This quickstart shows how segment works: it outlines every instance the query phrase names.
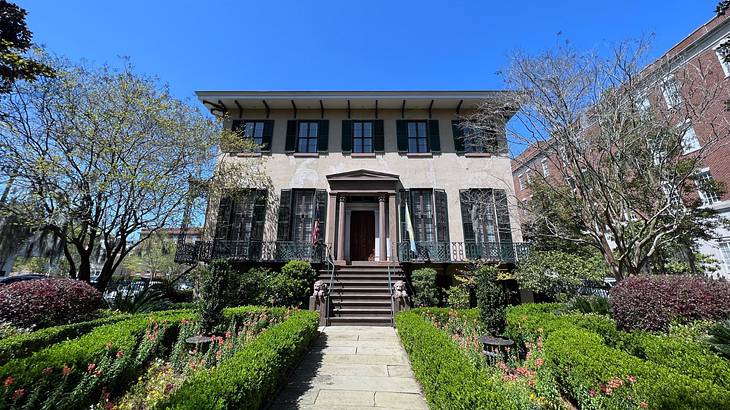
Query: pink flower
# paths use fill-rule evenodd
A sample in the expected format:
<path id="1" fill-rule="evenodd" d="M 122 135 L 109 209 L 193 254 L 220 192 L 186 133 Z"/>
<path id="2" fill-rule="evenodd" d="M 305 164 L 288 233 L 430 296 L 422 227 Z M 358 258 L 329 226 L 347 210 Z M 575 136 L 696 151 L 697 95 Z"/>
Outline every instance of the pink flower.
<path id="1" fill-rule="evenodd" d="M 62 370 L 64 377 L 67 377 L 71 372 L 71 368 L 69 368 L 65 363 L 64 366 Z"/>
<path id="2" fill-rule="evenodd" d="M 230 338 L 232 335 L 233 334 L 229 331 L 228 330 L 225 334 L 225 338 Z"/>
<path id="3" fill-rule="evenodd" d="M 636 381 L 636 377 L 632 375 L 629 375 L 627 378 L 628 381 L 632 383 L 634 383 Z"/>
<path id="4" fill-rule="evenodd" d="M 164 393 L 167 394 L 174 388 L 174 384 L 172 383 L 167 383 L 164 390 Z"/>
<path id="5" fill-rule="evenodd" d="M 89 363 L 87 367 L 87 372 L 91 373 L 92 372 L 93 372 L 96 367 L 97 366 L 93 363 Z"/>
<path id="6" fill-rule="evenodd" d="M 639 407 L 644 409 L 648 408 L 648 403 L 647 403 L 643 401 L 639 403 Z"/>
<path id="7" fill-rule="evenodd" d="M 13 377 L 12 376 L 8 376 L 5 380 L 4 383 L 4 387 L 6 387 L 6 388 L 13 384 L 15 381 Z"/>
<path id="8" fill-rule="evenodd" d="M 589 392 L 589 396 L 591 397 L 595 397 L 597 393 L 595 390 L 596 389 L 590 389 Z"/>
<path id="9" fill-rule="evenodd" d="M 608 384 L 608 387 L 614 389 L 621 387 L 623 385 L 623 381 L 620 379 L 616 378 L 611 380 L 610 380 Z"/>
<path id="10" fill-rule="evenodd" d="M 538 368 L 542 366 L 544 363 L 544 359 L 540 358 L 539 358 L 535 360 L 535 364 Z"/>
<path id="11" fill-rule="evenodd" d="M 122 358 L 124 356 L 124 352 L 123 351 L 119 351 L 116 353 L 116 357 L 118 358 Z"/>
<path id="12" fill-rule="evenodd" d="M 43 369 L 42 373 L 45 375 L 51 374 L 53 372 L 53 368 L 51 367 L 47 367 Z"/>
<path id="13" fill-rule="evenodd" d="M 18 389 L 13 392 L 13 396 L 12 396 L 14 400 L 17 400 L 21 398 L 25 395 L 26 391 L 25 389 Z"/>

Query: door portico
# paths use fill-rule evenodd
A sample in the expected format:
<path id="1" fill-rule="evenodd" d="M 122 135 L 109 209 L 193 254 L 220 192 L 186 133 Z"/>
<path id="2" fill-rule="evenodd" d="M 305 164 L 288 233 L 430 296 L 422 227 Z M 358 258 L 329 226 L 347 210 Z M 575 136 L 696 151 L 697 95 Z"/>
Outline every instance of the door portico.
<path id="1" fill-rule="evenodd" d="M 367 243 L 371 241 L 370 231 L 375 233 L 372 243 L 372 260 L 382 262 L 395 259 L 396 253 L 392 249 L 397 237 L 397 219 L 395 194 L 399 185 L 399 179 L 397 175 L 367 170 L 358 170 L 326 176 L 330 186 L 329 201 L 329 218 L 337 223 L 328 224 L 327 243 L 334 245 L 336 261 L 341 264 L 362 258 L 370 250 L 361 248 L 353 252 L 353 244 L 358 247 L 368 247 Z M 374 226 L 361 227 L 357 225 L 372 223 L 369 221 L 374 221 Z M 366 216 L 366 211 L 374 214 L 373 220 Z M 359 236 L 353 241 L 353 235 L 364 234 L 364 238 Z M 353 224 L 353 211 L 357 217 Z"/>

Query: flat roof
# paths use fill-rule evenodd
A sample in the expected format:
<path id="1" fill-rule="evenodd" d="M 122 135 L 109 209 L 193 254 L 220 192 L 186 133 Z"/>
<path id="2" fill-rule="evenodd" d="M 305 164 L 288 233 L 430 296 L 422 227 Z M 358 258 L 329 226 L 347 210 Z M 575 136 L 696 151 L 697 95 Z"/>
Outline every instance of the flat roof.
<path id="1" fill-rule="evenodd" d="M 253 109 L 293 109 L 294 105 L 299 109 L 348 109 L 374 109 L 376 105 L 378 109 L 401 109 L 405 100 L 405 109 L 470 109 L 477 108 L 484 100 L 505 101 L 512 100 L 515 92 L 500 90 L 403 91 L 240 91 L 223 90 L 219 91 L 197 91 L 196 96 L 210 109 L 225 107 L 228 110 Z"/>

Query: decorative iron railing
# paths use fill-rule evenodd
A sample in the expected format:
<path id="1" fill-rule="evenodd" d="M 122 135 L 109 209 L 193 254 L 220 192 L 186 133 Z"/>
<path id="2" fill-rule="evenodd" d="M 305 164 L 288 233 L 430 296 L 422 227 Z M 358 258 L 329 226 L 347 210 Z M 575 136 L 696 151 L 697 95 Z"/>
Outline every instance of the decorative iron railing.
<path id="1" fill-rule="evenodd" d="M 462 262 L 480 260 L 486 261 L 514 263 L 525 257 L 529 251 L 527 243 L 504 242 L 415 242 L 415 253 L 409 241 L 398 242 L 398 255 L 401 262 L 423 263 L 428 262 Z"/>
<path id="2" fill-rule="evenodd" d="M 256 241 L 238 241 L 217 240 L 213 241 L 198 241 L 192 244 L 179 244 L 175 256 L 175 261 L 179 263 L 192 263 L 200 261 L 205 262 L 216 259 L 224 259 L 240 261 L 267 262 L 284 262 L 297 259 L 317 263 L 322 262 L 326 252 L 324 243 L 314 246 L 310 243 L 303 243 L 288 241 L 276 241 L 272 242 Z"/>

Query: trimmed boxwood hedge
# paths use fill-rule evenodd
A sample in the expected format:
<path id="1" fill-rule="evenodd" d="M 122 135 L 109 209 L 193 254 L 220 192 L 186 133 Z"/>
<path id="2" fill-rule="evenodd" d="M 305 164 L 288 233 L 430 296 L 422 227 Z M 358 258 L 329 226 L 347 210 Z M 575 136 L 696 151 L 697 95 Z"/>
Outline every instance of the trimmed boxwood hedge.
<path id="1" fill-rule="evenodd" d="M 432 408 L 439 409 L 523 409 L 531 407 L 527 397 L 517 394 L 512 394 L 496 374 L 489 374 L 484 370 L 477 369 L 447 333 L 437 328 L 417 311 L 406 311 L 398 314 L 395 319 L 396 327 L 402 343 L 407 352 L 415 375 L 422 387 L 427 400 Z"/>
<path id="2" fill-rule="evenodd" d="M 89 321 L 57 326 L 47 328 L 28 333 L 23 333 L 8 337 L 0 340 L 0 364 L 10 360 L 25 357 L 36 351 L 67 339 L 72 339 L 89 332 L 97 327 L 118 322 L 122 320 L 131 318 L 131 315 L 122 313 L 96 319 Z"/>
<path id="3" fill-rule="evenodd" d="M 650 408 L 671 409 L 730 409 L 730 392 L 708 381 L 690 378 L 664 366 L 642 360 L 625 352 L 606 346 L 599 334 L 575 327 L 553 332 L 547 337 L 544 344 L 544 351 L 547 363 L 555 369 L 554 373 L 560 385 L 582 406 L 592 401 L 588 391 L 598 391 L 601 384 L 615 378 L 625 379 L 629 376 L 636 376 L 635 386 L 636 400 L 644 400 Z M 605 408 L 625 408 L 625 399 L 618 395 L 610 396 L 601 396 Z"/>
<path id="4" fill-rule="evenodd" d="M 160 404 L 158 408 L 195 409 L 257 409 L 275 393 L 282 379 L 293 366 L 315 337 L 320 317 L 316 312 L 306 311 L 297 311 L 289 316 L 287 320 L 266 330 L 232 357 L 216 367 L 198 372 L 189 377 L 166 401 Z"/>

